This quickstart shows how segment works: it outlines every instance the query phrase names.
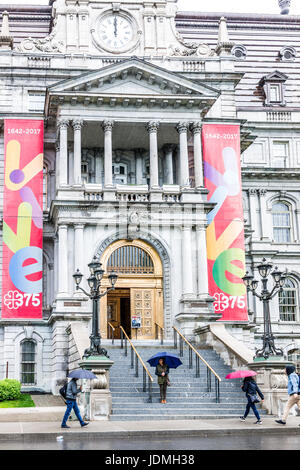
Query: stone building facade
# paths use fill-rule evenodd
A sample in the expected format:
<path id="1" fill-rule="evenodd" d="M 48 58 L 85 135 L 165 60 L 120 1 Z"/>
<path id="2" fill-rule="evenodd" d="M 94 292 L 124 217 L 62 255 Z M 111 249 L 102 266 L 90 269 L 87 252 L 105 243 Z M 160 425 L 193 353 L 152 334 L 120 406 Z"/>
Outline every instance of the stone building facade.
<path id="1" fill-rule="evenodd" d="M 119 275 L 116 292 L 101 301 L 101 333 L 104 338 L 109 334 L 110 322 L 117 330 L 121 323 L 130 335 L 130 318 L 138 310 L 142 325 L 136 336 L 141 340 L 154 339 L 156 327 L 163 327 L 166 339 L 171 339 L 173 324 L 191 339 L 195 328 L 217 320 L 213 300 L 209 295 L 206 261 L 206 214 L 213 208 L 203 184 L 201 140 L 200 135 L 203 122 L 236 123 L 241 125 L 242 173 L 247 270 L 253 270 L 264 256 L 289 274 L 283 292 L 271 302 L 274 335 L 287 354 L 300 348 L 299 288 L 300 276 L 299 265 L 300 209 L 299 205 L 300 143 L 299 17 L 276 15 L 254 15 L 177 12 L 176 0 L 148 2 L 141 0 L 119 1 L 58 0 L 42 7 L 1 7 L 2 27 L 0 38 L 0 181 L 2 191 L 4 180 L 3 120 L 11 118 L 44 119 L 43 319 L 21 320 L 0 319 L 0 377 L 21 378 L 24 389 L 36 389 L 55 393 L 60 380 L 65 377 L 68 351 L 67 331 L 70 321 L 83 322 L 89 331 L 92 309 L 90 300 L 76 292 L 72 275 L 77 268 L 88 278 L 88 264 L 95 255 L 106 270 L 102 288 L 109 286 L 108 273 L 115 269 Z M 263 321 L 262 306 L 249 294 L 248 302 L 249 322 L 226 322 L 226 329 L 253 350 L 260 346 Z M 25 346 L 29 359 L 29 376 L 22 353 Z"/>

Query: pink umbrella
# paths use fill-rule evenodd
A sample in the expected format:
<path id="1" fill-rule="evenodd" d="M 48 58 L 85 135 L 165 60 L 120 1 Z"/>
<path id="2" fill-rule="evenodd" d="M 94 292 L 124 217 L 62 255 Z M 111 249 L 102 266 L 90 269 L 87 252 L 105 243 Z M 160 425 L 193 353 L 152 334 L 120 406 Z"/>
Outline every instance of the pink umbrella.
<path id="1" fill-rule="evenodd" d="M 226 379 L 231 379 L 240 378 L 249 377 L 257 375 L 257 373 L 253 371 L 249 370 L 241 370 L 230 373 L 224 378 Z"/>

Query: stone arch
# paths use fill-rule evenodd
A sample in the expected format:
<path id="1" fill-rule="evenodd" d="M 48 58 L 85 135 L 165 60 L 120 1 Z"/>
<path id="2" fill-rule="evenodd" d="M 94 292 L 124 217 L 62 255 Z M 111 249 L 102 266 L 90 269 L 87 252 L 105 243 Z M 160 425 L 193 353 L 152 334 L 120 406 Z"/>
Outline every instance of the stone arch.
<path id="1" fill-rule="evenodd" d="M 164 303 L 164 322 L 165 338 L 169 340 L 172 336 L 172 329 L 173 321 L 172 316 L 171 273 L 171 259 L 169 254 L 169 250 L 165 243 L 150 232 L 141 230 L 138 239 L 146 242 L 154 248 L 159 256 L 162 264 L 163 272 L 163 281 Z M 95 251 L 94 255 L 100 260 L 105 250 L 113 243 L 118 240 L 127 239 L 127 231 L 125 230 L 115 232 L 99 243 Z"/>

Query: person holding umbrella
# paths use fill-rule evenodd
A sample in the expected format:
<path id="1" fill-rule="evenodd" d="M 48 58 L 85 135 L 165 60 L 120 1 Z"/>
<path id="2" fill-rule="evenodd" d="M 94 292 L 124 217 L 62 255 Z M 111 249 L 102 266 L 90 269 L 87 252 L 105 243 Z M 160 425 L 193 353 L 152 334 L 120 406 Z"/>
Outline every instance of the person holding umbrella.
<path id="1" fill-rule="evenodd" d="M 157 364 L 156 368 L 155 373 L 158 377 L 158 384 L 160 388 L 160 396 L 161 402 L 162 404 L 166 404 L 166 398 L 167 386 L 170 384 L 168 375 L 169 373 L 169 368 L 167 364 L 165 362 L 164 358 L 159 358 L 158 364 Z"/>
<path id="2" fill-rule="evenodd" d="M 176 368 L 182 364 L 181 360 L 175 355 L 171 353 L 163 352 L 154 355 L 147 361 L 152 367 L 156 367 L 155 373 L 158 377 L 158 384 L 160 388 L 160 398 L 162 404 L 166 404 L 166 394 L 167 386 L 170 385 L 169 378 L 169 368 Z"/>
<path id="3" fill-rule="evenodd" d="M 243 416 L 240 417 L 241 421 L 245 421 L 249 413 L 250 409 L 252 409 L 255 415 L 257 420 L 254 424 L 262 424 L 259 413 L 255 405 L 259 400 L 257 395 L 259 395 L 262 401 L 264 400 L 264 396 L 255 381 L 253 377 L 258 374 L 256 372 L 249 370 L 239 370 L 241 371 L 236 371 L 227 375 L 225 378 L 228 379 L 244 378 L 243 383 L 241 387 L 246 394 L 247 400 L 248 400 L 245 411 Z"/>
<path id="4" fill-rule="evenodd" d="M 83 378 L 92 379 L 97 378 L 94 374 L 86 370 L 81 369 L 73 371 L 68 375 L 71 379 L 67 386 L 66 393 L 66 402 L 67 408 L 62 421 L 61 428 L 71 428 L 67 425 L 67 421 L 73 409 L 74 409 L 75 414 L 79 421 L 82 427 L 86 426 L 90 423 L 84 421 L 81 416 L 79 408 L 76 401 L 77 395 L 82 392 L 82 387 L 77 388 L 77 380 Z"/>
<path id="5" fill-rule="evenodd" d="M 256 417 L 257 421 L 256 420 L 255 424 L 262 424 L 262 422 L 258 411 L 255 405 L 255 404 L 259 402 L 258 397 L 257 399 L 257 394 L 259 395 L 262 401 L 264 400 L 264 396 L 258 386 L 253 377 L 254 376 L 249 376 L 251 377 L 245 377 L 243 383 L 242 387 L 241 385 L 242 390 L 246 393 L 246 396 L 248 400 L 245 411 L 244 416 L 240 417 L 241 420 L 244 421 L 248 415 L 251 407 Z"/>

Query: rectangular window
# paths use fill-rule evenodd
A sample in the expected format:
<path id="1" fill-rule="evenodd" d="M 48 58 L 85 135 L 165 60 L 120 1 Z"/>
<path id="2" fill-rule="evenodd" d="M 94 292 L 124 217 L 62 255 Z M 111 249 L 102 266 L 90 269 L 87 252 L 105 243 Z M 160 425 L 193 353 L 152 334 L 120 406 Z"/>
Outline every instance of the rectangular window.
<path id="1" fill-rule="evenodd" d="M 296 320 L 297 309 L 296 292 L 295 290 L 283 290 L 279 297 L 279 306 L 280 320 L 283 321 L 288 321 L 295 322 Z"/>
<path id="2" fill-rule="evenodd" d="M 40 113 L 44 111 L 45 97 L 45 93 L 41 92 L 29 92 L 28 97 L 28 111 Z"/>
<path id="3" fill-rule="evenodd" d="M 271 84 L 269 88 L 270 92 L 270 102 L 276 103 L 281 101 L 280 90 L 280 85 L 276 84 Z"/>
<path id="4" fill-rule="evenodd" d="M 289 142 L 275 141 L 273 142 L 272 157 L 272 165 L 273 167 L 284 168 L 288 167 L 289 151 Z"/>
<path id="5" fill-rule="evenodd" d="M 36 373 L 35 350 L 35 344 L 31 341 L 26 341 L 22 344 L 21 357 L 21 383 L 25 385 L 35 385 L 36 381 Z"/>

